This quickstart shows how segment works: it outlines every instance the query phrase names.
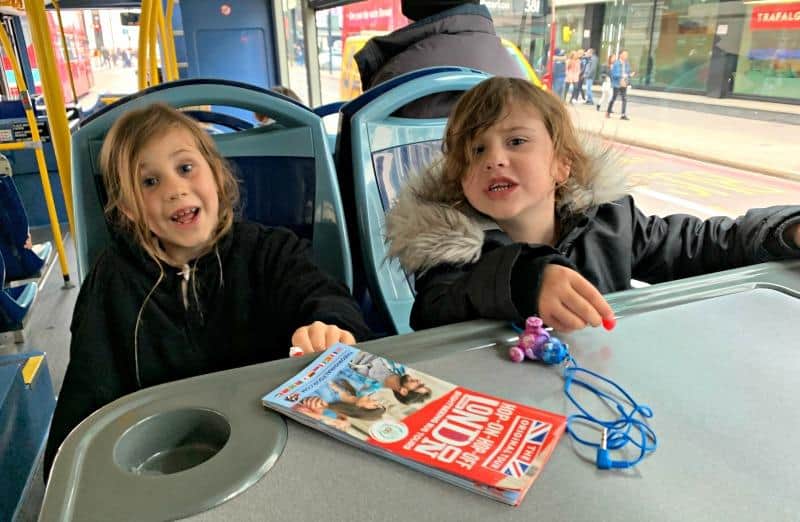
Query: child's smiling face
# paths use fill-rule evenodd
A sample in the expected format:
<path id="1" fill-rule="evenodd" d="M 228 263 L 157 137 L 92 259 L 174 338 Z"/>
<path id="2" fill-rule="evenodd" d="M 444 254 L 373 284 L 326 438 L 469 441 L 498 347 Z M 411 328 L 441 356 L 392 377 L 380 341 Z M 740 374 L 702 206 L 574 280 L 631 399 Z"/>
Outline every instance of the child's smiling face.
<path id="1" fill-rule="evenodd" d="M 555 158 L 553 142 L 537 110 L 525 104 L 519 104 L 475 139 L 473 144 L 472 157 L 468 170 L 461 183 L 465 197 L 476 210 L 490 217 L 514 238 L 512 231 L 528 230 L 533 225 L 554 222 L 556 184 L 565 181 L 569 170 L 563 163 Z"/>
<path id="2" fill-rule="evenodd" d="M 207 248 L 219 223 L 219 203 L 218 190 L 212 170 L 191 134 L 184 129 L 173 128 L 149 141 L 141 150 L 139 168 L 139 180 L 144 206 L 143 213 L 149 228 L 159 239 L 162 247 L 171 262 L 181 265 L 198 256 Z"/>

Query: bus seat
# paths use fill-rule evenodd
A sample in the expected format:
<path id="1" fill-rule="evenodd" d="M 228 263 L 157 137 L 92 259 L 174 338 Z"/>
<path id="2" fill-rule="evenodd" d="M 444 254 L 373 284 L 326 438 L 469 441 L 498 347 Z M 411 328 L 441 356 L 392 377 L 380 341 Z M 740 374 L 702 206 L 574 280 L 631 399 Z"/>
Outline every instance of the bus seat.
<path id="1" fill-rule="evenodd" d="M 34 245 L 34 249 L 24 248 L 28 238 L 29 228 L 27 215 L 18 191 L 13 181 L 10 163 L 4 155 L 0 154 L 0 254 L 5 260 L 5 282 L 29 278 L 38 277 L 53 251 L 51 242 Z"/>
<path id="2" fill-rule="evenodd" d="M 336 147 L 337 172 L 348 221 L 351 249 L 358 275 L 363 272 L 363 280 L 356 278 L 355 294 L 361 303 L 366 296 L 389 323 L 390 333 L 402 334 L 411 331 L 409 324 L 410 311 L 414 301 L 413 280 L 400 267 L 396 260 L 387 260 L 384 240 L 385 216 L 410 172 L 423 170 L 438 157 L 447 119 L 411 119 L 392 116 L 400 107 L 427 95 L 449 91 L 465 91 L 490 76 L 480 71 L 458 67 L 437 67 L 418 70 L 392 79 L 371 89 L 342 107 L 339 140 Z"/>
<path id="3" fill-rule="evenodd" d="M 0 520 L 16 520 L 36 470 L 44 448 L 56 401 L 45 354 L 39 352 L 9 355 L 0 355 L 0 438 L 3 442 L 0 446 L 0 474 L 3 486 L 0 490 Z"/>
<path id="4" fill-rule="evenodd" d="M 313 112 L 323 119 L 324 123 L 327 116 L 332 118 L 327 122 L 331 124 L 330 126 L 326 125 L 326 129 L 333 129 L 338 128 L 338 120 L 334 120 L 333 117 L 338 115 L 340 108 L 346 103 L 342 101 L 338 101 L 319 106 L 313 109 Z M 330 130 L 327 134 L 329 147 L 331 151 L 335 150 L 335 146 L 338 133 L 334 130 Z"/>
<path id="5" fill-rule="evenodd" d="M 0 284 L 0 332 L 5 332 L 22 330 L 24 320 L 33 303 L 37 293 L 38 287 L 37 282 L 30 282 L 22 285 L 5 288 Z M 5 280 L 5 264 L 2 254 L 0 254 L 0 281 Z"/>
<path id="6" fill-rule="evenodd" d="M 104 138 L 114 121 L 126 111 L 160 101 L 178 108 L 204 106 L 229 107 L 267 114 L 275 121 L 269 125 L 248 128 L 222 112 L 211 112 L 203 117 L 205 124 L 216 127 L 234 125 L 237 131 L 211 134 L 220 151 L 233 165 L 242 190 L 242 213 L 245 218 L 271 226 L 282 225 L 311 241 L 315 262 L 335 278 L 352 288 L 352 266 L 341 201 L 332 158 L 321 119 L 302 104 L 269 90 L 237 82 L 193 79 L 159 85 L 120 100 L 87 118 L 73 137 L 73 186 L 79 279 L 85 277 L 93 262 L 111 237 L 102 211 L 106 198 L 99 165 L 99 154 Z"/>

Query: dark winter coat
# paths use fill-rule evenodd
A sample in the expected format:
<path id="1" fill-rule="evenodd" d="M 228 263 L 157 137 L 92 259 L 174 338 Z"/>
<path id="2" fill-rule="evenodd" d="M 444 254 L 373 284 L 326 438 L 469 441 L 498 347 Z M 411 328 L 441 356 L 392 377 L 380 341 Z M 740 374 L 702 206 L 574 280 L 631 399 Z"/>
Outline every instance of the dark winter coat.
<path id="1" fill-rule="evenodd" d="M 465 4 L 423 19 L 384 36 L 372 38 L 355 56 L 364 90 L 408 72 L 423 68 L 448 65 L 475 68 L 495 75 L 525 78 L 523 72 L 495 34 L 492 18 L 487 8 L 481 5 Z M 404 117 L 427 118 L 447 117 L 461 93 L 443 93 L 426 97 L 402 108 L 398 113 Z"/>
<path id="2" fill-rule="evenodd" d="M 593 81 L 597 70 L 598 58 L 595 54 L 591 54 L 593 55 L 586 57 L 586 64 L 583 70 L 583 76 L 586 78 L 591 78 Z"/>
<path id="3" fill-rule="evenodd" d="M 197 260 L 186 284 L 178 269 L 165 265 L 165 278 L 156 286 L 160 272 L 156 263 L 139 247 L 129 240 L 119 239 L 100 256 L 81 287 L 71 325 L 70 360 L 53 419 L 45 457 L 45 470 L 49 470 L 56 451 L 63 440 L 80 421 L 107 403 L 142 388 L 198 375 L 286 357 L 294 330 L 318 320 L 348 330 L 360 341 L 371 335 L 346 287 L 328 276 L 310 261 L 308 243 L 287 230 L 269 228 L 250 223 L 236 223 L 231 232 L 218 242 L 217 249 Z M 142 310 L 138 330 L 135 324 Z M 146 304 L 145 297 L 155 288 Z"/>
<path id="4" fill-rule="evenodd" d="M 515 243 L 491 221 L 477 212 L 466 202 L 453 206 L 451 195 L 444 194 L 438 169 L 410 180 L 387 218 L 387 238 L 390 256 L 397 257 L 405 270 L 416 274 L 416 298 L 411 315 L 411 328 L 420 329 L 479 318 L 518 320 L 536 314 L 542 274 L 547 264 L 553 263 L 576 269 L 603 293 L 629 289 L 631 279 L 656 283 L 767 261 L 800 256 L 800 249 L 787 243 L 783 235 L 788 226 L 800 222 L 800 207 L 776 207 L 752 210 L 737 219 L 715 217 L 704 221 L 688 215 L 646 216 L 635 205 L 632 196 L 620 196 L 626 190 L 618 167 L 608 165 L 598 156 L 593 161 L 591 182 L 588 188 L 574 191 L 562 208 L 578 209 L 572 212 L 563 209 L 558 216 L 561 232 L 556 245 Z"/>

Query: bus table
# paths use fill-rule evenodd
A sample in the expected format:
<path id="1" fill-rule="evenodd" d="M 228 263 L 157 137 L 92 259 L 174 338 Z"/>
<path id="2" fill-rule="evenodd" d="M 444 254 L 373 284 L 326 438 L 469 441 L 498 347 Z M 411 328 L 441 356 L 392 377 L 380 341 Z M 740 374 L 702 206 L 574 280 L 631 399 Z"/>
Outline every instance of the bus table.
<path id="1" fill-rule="evenodd" d="M 652 407 L 654 416 L 649 423 L 658 435 L 658 450 L 630 470 L 600 471 L 593 464 L 594 455 L 564 437 L 519 507 L 506 506 L 348 445 L 263 409 L 259 399 L 310 362 L 308 358 L 282 360 L 203 376 L 149 388 L 115 401 L 86 420 L 68 437 L 57 456 L 39 520 L 155 520 L 188 517 L 192 520 L 344 520 L 385 521 L 624 520 L 796 520 L 800 511 L 800 470 L 795 463 L 794 438 L 800 431 L 800 418 L 794 405 L 800 386 L 800 260 L 759 265 L 608 295 L 619 319 L 615 330 L 588 329 L 563 337 L 580 365 L 620 382 L 637 400 Z M 529 361 L 517 365 L 508 360 L 507 348 L 516 335 L 507 323 L 475 321 L 364 343 L 360 348 L 385 355 L 451 382 L 547 410 L 568 414 L 574 411 L 564 395 L 560 369 Z"/>

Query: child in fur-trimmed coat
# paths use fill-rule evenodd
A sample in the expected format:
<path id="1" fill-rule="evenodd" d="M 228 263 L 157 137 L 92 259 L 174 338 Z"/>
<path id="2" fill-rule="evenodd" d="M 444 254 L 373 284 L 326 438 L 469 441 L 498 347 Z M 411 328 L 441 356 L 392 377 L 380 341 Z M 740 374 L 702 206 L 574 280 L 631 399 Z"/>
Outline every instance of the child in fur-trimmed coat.
<path id="1" fill-rule="evenodd" d="M 419 329 L 479 318 L 517 320 L 536 314 L 559 331 L 568 332 L 613 318 L 613 313 L 602 294 L 630 288 L 631 278 L 656 283 L 767 261 L 800 257 L 800 206 L 754 209 L 739 218 L 713 217 L 705 221 L 689 215 L 646 216 L 635 205 L 622 171 L 609 157 L 608 151 L 585 149 L 562 103 L 553 95 L 518 79 L 495 77 L 482 82 L 463 95 L 451 114 L 444 138 L 444 160 L 425 173 L 410 180 L 387 217 L 388 256 L 398 258 L 404 270 L 416 273 L 416 299 L 411 315 L 411 327 Z"/>

